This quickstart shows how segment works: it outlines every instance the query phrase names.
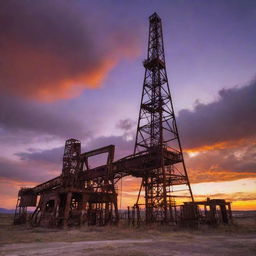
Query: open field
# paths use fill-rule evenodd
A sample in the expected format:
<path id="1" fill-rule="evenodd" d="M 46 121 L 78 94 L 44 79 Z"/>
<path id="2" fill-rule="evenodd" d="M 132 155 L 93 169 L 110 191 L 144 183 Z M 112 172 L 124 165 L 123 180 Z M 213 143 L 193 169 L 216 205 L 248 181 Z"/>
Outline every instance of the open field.
<path id="1" fill-rule="evenodd" d="M 198 230 L 180 229 L 173 227 L 142 227 L 134 229 L 124 225 L 121 227 L 84 227 L 77 229 L 72 229 L 62 230 L 54 229 L 32 228 L 28 226 L 12 226 L 12 215 L 4 214 L 0 214 L 0 255 L 7 255 L 11 256 L 20 255 L 49 255 L 53 256 L 60 255 L 70 255 L 74 256 L 83 255 L 101 255 L 108 256 L 112 255 L 133 256 L 143 256 L 150 255 L 154 256 L 175 255 L 230 255 L 234 256 L 239 255 L 256 255 L 256 217 L 239 218 L 235 219 L 235 224 L 231 226 L 221 226 L 217 228 L 202 227 Z"/>

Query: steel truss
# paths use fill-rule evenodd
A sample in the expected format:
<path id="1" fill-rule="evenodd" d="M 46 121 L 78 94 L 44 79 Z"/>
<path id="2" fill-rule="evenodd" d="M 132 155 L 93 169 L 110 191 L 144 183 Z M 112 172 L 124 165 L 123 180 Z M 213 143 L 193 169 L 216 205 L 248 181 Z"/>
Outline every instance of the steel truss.
<path id="1" fill-rule="evenodd" d="M 176 198 L 179 197 L 183 200 L 188 200 L 193 201 L 193 196 L 188 177 L 185 165 L 178 131 L 172 101 L 166 70 L 161 18 L 155 13 L 149 17 L 149 31 L 147 59 L 143 62 L 145 69 L 145 73 L 138 121 L 134 154 L 146 150 L 149 152 L 156 148 L 158 152 L 158 156 L 161 164 L 160 168 L 150 170 L 144 173 L 142 180 L 142 186 L 144 190 L 146 213 L 146 222 L 154 222 L 156 221 L 169 222 L 174 220 L 173 209 L 176 205 Z M 165 154 L 165 150 L 172 152 L 181 160 L 167 164 Z M 177 187 L 183 187 L 181 192 Z"/>

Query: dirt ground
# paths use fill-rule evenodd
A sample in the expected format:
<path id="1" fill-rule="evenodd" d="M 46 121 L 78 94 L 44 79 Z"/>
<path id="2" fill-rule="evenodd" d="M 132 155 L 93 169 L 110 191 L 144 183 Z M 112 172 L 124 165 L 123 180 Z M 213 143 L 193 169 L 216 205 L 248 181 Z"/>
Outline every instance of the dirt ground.
<path id="1" fill-rule="evenodd" d="M 174 256 L 203 255 L 230 255 L 234 256 L 243 255 L 256 255 L 256 218 L 242 218 L 235 220 L 235 224 L 231 226 L 220 226 L 216 228 L 202 227 L 198 230 L 184 229 L 180 229 L 173 227 L 142 227 L 134 229 L 123 225 L 119 227 L 84 227 L 77 229 L 58 230 L 56 229 L 30 228 L 29 226 L 13 226 L 11 216 L 2 214 L 0 216 L 0 255 L 16 256 L 49 255 L 53 256 L 62 255 L 82 256 L 92 255 L 115 256 L 119 255 L 124 256 L 161 256 L 170 255 Z"/>

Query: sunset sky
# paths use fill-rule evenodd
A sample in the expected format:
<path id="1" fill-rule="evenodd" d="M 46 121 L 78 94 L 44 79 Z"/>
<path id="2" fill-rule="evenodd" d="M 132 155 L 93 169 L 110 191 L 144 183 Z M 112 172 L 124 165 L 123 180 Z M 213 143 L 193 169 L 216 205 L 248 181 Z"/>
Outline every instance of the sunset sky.
<path id="1" fill-rule="evenodd" d="M 81 140 L 83 152 L 110 144 L 116 145 L 115 159 L 131 154 L 133 150 L 144 72 L 142 61 L 146 58 L 148 29 L 148 16 L 156 11 L 162 19 L 168 77 L 187 167 L 195 198 L 200 200 L 210 196 L 214 198 L 224 198 L 232 201 L 233 210 L 256 210 L 256 0 L 167 0 L 149 1 L 144 0 L 130 1 L 106 0 L 98 1 L 74 0 L 24 1 L 2 0 L 0 4 L 0 139 L 1 146 L 0 167 L 0 207 L 11 209 L 15 207 L 18 189 L 22 186 L 33 186 L 57 176 L 61 173 L 63 152 L 65 140 L 71 137 Z M 122 197 L 121 208 L 134 204 L 140 181 L 127 176 L 122 183 Z"/>

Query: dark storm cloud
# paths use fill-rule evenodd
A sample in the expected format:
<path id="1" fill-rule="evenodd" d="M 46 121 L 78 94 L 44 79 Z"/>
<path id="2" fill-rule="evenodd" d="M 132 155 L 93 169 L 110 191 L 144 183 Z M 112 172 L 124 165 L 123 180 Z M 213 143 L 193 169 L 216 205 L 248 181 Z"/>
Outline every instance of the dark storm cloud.
<path id="1" fill-rule="evenodd" d="M 205 182 L 214 182 L 234 180 L 246 178 L 256 177 L 256 145 L 255 144 L 251 145 L 238 145 L 237 147 L 220 149 L 205 151 L 193 157 L 186 157 L 186 163 L 188 167 L 189 171 L 189 175 L 192 183 Z"/>
<path id="2" fill-rule="evenodd" d="M 35 161 L 39 163 L 51 163 L 61 165 L 62 161 L 63 154 L 64 150 L 64 146 L 62 147 L 60 147 L 47 150 L 37 151 L 31 150 L 31 152 L 24 152 L 16 153 L 15 155 L 20 157 L 21 160 L 28 161 Z"/>
<path id="3" fill-rule="evenodd" d="M 235 148 L 229 148 L 216 150 L 212 150 L 204 152 L 202 152 L 196 156 L 187 159 L 187 162 L 190 168 L 194 169 L 203 170 L 223 171 L 242 172 L 249 172 L 256 173 L 256 145 L 243 146 L 239 145 L 239 147 Z"/>
<path id="4" fill-rule="evenodd" d="M 244 87 L 240 88 L 224 89 L 219 92 L 219 100 L 208 104 L 197 104 L 193 111 L 185 110 L 180 111 L 178 117 L 178 124 L 183 144 L 187 148 L 194 148 L 226 141 L 233 141 L 251 138 L 256 136 L 256 80 L 253 80 L 250 84 Z"/>
<path id="5" fill-rule="evenodd" d="M 4 0 L 0 2 L 0 22 L 1 26 L 0 31 L 1 42 L 0 49 L 1 60 L 0 65 L 0 87 L 2 92 L 48 100 L 71 97 L 77 94 L 83 88 L 97 88 L 108 71 L 116 64 L 122 51 L 122 56 L 130 56 L 136 54 L 138 49 L 136 33 L 134 29 L 129 32 L 129 41 L 126 35 L 129 28 L 123 23 L 123 30 L 111 20 L 111 16 L 107 15 L 102 11 L 95 7 L 91 7 L 89 3 L 85 3 L 77 1 L 52 1 L 48 0 L 44 1 L 32 1 Z"/>
<path id="6" fill-rule="evenodd" d="M 6 178 L 19 181 L 36 182 L 42 182 L 50 179 L 60 174 L 60 170 L 59 165 L 53 164 L 39 164 L 35 162 L 20 161 L 16 161 L 3 158 L 0 158 L 0 177 L 2 178 Z"/>
<path id="7" fill-rule="evenodd" d="M 89 136 L 90 132 L 86 131 L 81 121 L 77 120 L 72 114 L 68 116 L 63 114 L 62 112 L 53 105 L 49 106 L 31 101 L 24 100 L 14 97 L 0 96 L 0 127 L 2 130 L 0 133 L 1 141 L 7 136 L 11 137 L 13 135 L 16 140 L 23 138 L 23 141 L 27 140 L 30 141 L 34 138 L 39 136 L 43 134 L 46 135 L 50 135 L 54 136 L 58 138 L 66 138 L 71 137 L 77 135 L 82 137 Z"/>

